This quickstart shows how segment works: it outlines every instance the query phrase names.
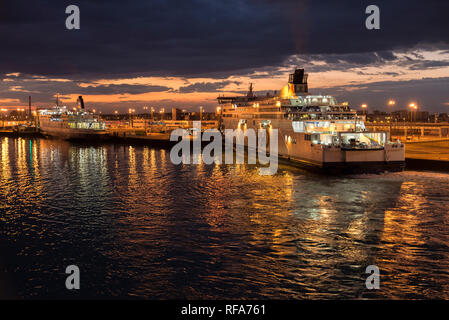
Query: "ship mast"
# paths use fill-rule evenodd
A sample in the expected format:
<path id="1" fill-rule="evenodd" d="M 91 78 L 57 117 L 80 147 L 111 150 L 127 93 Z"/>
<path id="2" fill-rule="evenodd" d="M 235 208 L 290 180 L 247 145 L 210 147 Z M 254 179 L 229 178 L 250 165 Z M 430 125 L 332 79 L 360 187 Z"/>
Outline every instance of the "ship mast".
<path id="1" fill-rule="evenodd" d="M 253 98 L 254 96 L 253 87 L 253 83 L 250 83 L 249 89 L 247 95 L 248 98 Z"/>

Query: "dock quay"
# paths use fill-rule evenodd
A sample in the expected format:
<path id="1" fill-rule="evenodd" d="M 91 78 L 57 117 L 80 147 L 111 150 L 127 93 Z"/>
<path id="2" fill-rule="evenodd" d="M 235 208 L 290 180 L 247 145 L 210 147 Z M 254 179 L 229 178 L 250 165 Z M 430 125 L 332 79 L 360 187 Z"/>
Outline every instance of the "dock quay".
<path id="1" fill-rule="evenodd" d="M 449 139 L 449 123 L 436 123 L 404 122 L 382 123 L 366 122 L 365 125 L 369 131 L 386 131 L 390 132 L 392 140 L 398 139 L 404 142 L 423 141 L 431 141 L 443 139 Z"/>
<path id="2" fill-rule="evenodd" d="M 123 140 L 145 142 L 158 142 L 160 143 L 165 142 L 170 143 L 170 137 L 172 130 L 181 129 L 187 130 L 190 134 L 194 124 L 192 120 L 169 120 L 153 121 L 145 119 L 137 119 L 125 124 L 121 122 L 108 122 L 106 132 L 112 138 L 116 140 Z M 201 130 L 216 129 L 219 123 L 218 121 L 203 121 L 201 123 Z"/>
<path id="3" fill-rule="evenodd" d="M 449 123 L 408 122 L 388 123 L 380 123 L 366 122 L 366 128 L 370 131 L 383 130 L 391 133 L 391 140 L 399 140 L 405 143 L 405 149 L 406 169 L 412 170 L 449 171 Z"/>
<path id="4" fill-rule="evenodd" d="M 449 171 L 449 138 L 444 139 L 436 139 L 432 141 L 415 141 L 406 143 L 406 164 L 408 169 L 439 171 Z"/>
<path id="5" fill-rule="evenodd" d="M 5 129 L 0 129 L 0 137 L 15 137 L 32 138 L 36 138 L 41 137 L 40 131 L 35 129 L 31 130 L 23 130 Z"/>

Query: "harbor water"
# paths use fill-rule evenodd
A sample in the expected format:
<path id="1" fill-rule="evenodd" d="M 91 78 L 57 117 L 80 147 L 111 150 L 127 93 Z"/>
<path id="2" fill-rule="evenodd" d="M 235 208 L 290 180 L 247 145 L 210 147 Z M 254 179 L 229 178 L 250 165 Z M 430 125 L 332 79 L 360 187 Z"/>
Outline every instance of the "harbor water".
<path id="1" fill-rule="evenodd" d="M 260 176 L 258 167 L 253 165 L 173 165 L 168 150 L 136 145 L 112 144 L 85 145 L 46 139 L 0 138 L 0 297 L 27 298 L 110 298 L 185 299 L 358 299 L 362 298 L 385 299 L 398 298 L 449 299 L 449 174 L 423 171 L 330 177 L 310 173 L 288 166 L 281 166 L 275 176 Z M 81 290 L 69 291 L 65 286 L 67 265 L 77 265 L 81 273 Z M 380 290 L 367 290 L 365 268 L 374 264 L 380 269 Z"/>

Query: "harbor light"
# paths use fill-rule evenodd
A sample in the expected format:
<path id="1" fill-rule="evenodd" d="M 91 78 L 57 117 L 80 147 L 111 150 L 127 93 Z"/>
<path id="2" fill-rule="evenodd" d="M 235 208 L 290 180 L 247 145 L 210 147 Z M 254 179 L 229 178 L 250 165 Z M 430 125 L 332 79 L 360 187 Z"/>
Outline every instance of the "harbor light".
<path id="1" fill-rule="evenodd" d="M 362 104 L 361 107 L 363 111 L 363 114 L 367 114 L 366 113 L 367 104 Z"/>
<path id="2" fill-rule="evenodd" d="M 413 123 L 414 119 L 416 122 L 416 115 L 414 116 L 415 113 L 418 107 L 417 104 L 412 102 L 412 103 L 409 104 L 409 106 L 411 109 L 411 120 Z"/>

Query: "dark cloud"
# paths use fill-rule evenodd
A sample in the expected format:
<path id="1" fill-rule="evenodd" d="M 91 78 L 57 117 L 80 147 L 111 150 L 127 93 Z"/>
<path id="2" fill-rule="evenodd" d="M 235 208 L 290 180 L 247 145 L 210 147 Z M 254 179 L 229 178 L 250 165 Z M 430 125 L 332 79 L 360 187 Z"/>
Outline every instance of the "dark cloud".
<path id="1" fill-rule="evenodd" d="M 432 68 L 436 68 L 445 67 L 449 66 L 449 61 L 438 61 L 430 60 L 426 60 L 424 61 L 418 61 L 412 65 L 410 67 L 411 70 L 423 70 Z"/>
<path id="2" fill-rule="evenodd" d="M 384 75 L 391 76 L 395 77 L 401 75 L 400 73 L 396 72 L 385 72 L 371 73 L 360 71 L 358 71 L 357 74 L 362 75 L 368 75 L 375 76 Z"/>
<path id="3" fill-rule="evenodd" d="M 65 9 L 67 2 L 44 0 L 32 1 L 17 0 L 0 2 L 0 38 L 2 42 L 0 53 L 0 70 L 5 73 L 15 72 L 48 76 L 66 76 L 75 79 L 91 79 L 151 75 L 200 76 L 225 77 L 230 74 L 241 74 L 259 68 L 280 65 L 290 56 L 296 54 L 346 55 L 351 63 L 358 64 L 370 63 L 373 59 L 388 60 L 394 59 L 393 50 L 416 47 L 425 44 L 447 50 L 449 41 L 449 21 L 447 17 L 449 2 L 433 0 L 412 0 L 408 1 L 380 0 L 375 2 L 381 9 L 381 30 L 369 31 L 364 26 L 366 6 L 372 1 L 354 1 L 348 2 L 329 0 L 316 1 L 306 0 L 237 0 L 219 1 L 143 0 L 128 2 L 113 0 L 88 1 L 80 0 L 76 1 L 81 11 L 81 30 L 71 31 L 65 29 Z M 378 56 L 371 54 L 366 52 L 377 52 Z"/>
<path id="4" fill-rule="evenodd" d="M 322 54 L 300 55 L 292 56 L 285 62 L 284 66 L 290 66 L 294 65 L 301 66 L 306 66 L 307 71 L 313 73 L 317 72 L 338 71 L 349 71 L 353 69 L 358 69 L 370 67 L 397 66 L 403 69 L 399 72 L 385 72 L 369 73 L 362 71 L 357 71 L 357 74 L 364 75 L 371 75 L 375 76 L 390 75 L 396 76 L 404 73 L 410 70 L 424 70 L 449 66 L 449 60 L 443 60 L 442 56 L 439 57 L 440 60 L 432 60 L 426 59 L 423 55 L 416 51 L 399 50 L 394 52 L 389 51 L 385 51 L 362 53 L 336 54 Z"/>
<path id="5" fill-rule="evenodd" d="M 58 94 L 62 97 L 70 95 L 102 95 L 125 94 L 140 94 L 152 92 L 163 92 L 173 90 L 170 87 L 155 85 L 112 84 L 102 85 L 93 84 L 83 85 L 79 82 L 75 81 L 62 81 L 43 79 L 32 77 L 25 77 L 21 75 L 10 75 L 4 77 L 3 81 L 0 81 L 0 96 L 4 99 L 18 99 L 23 103 L 27 103 L 29 95 L 32 95 L 34 101 L 45 102 L 52 101 L 54 96 Z"/>
<path id="6" fill-rule="evenodd" d="M 369 102 L 369 108 L 372 110 L 388 110 L 387 101 L 394 98 L 396 102 L 395 108 L 405 110 L 411 101 L 418 103 L 420 109 L 435 112 L 449 112 L 449 93 L 447 89 L 449 86 L 449 77 L 442 77 L 440 78 L 427 78 L 404 81 L 382 81 L 358 85 L 350 85 L 340 86 L 336 88 L 311 88 L 311 92 L 316 93 L 324 93 L 333 95 L 341 101 L 350 101 L 353 107 L 357 108 L 363 103 Z"/>
<path id="7" fill-rule="evenodd" d="M 99 95 L 122 94 L 139 94 L 151 92 L 162 92 L 171 90 L 171 88 L 165 86 L 151 85 L 137 85 L 121 84 L 119 85 L 111 84 L 109 85 L 90 86 L 84 87 L 78 87 L 74 93 L 77 93 L 91 95 Z"/>
<path id="8" fill-rule="evenodd" d="M 230 81 L 223 81 L 221 82 L 201 82 L 185 86 L 179 88 L 178 92 L 181 93 L 205 92 L 215 92 L 223 88 L 232 83 L 238 84 L 239 86 L 240 82 Z"/>
<path id="9" fill-rule="evenodd" d="M 284 64 L 284 66 L 289 66 L 293 65 L 300 66 L 305 66 L 308 72 L 315 73 L 313 72 L 340 71 L 347 71 L 351 69 L 372 66 L 380 66 L 398 60 L 398 58 L 393 52 L 381 51 L 379 52 L 359 53 L 337 54 L 321 54 L 297 55 L 290 57 Z"/>

